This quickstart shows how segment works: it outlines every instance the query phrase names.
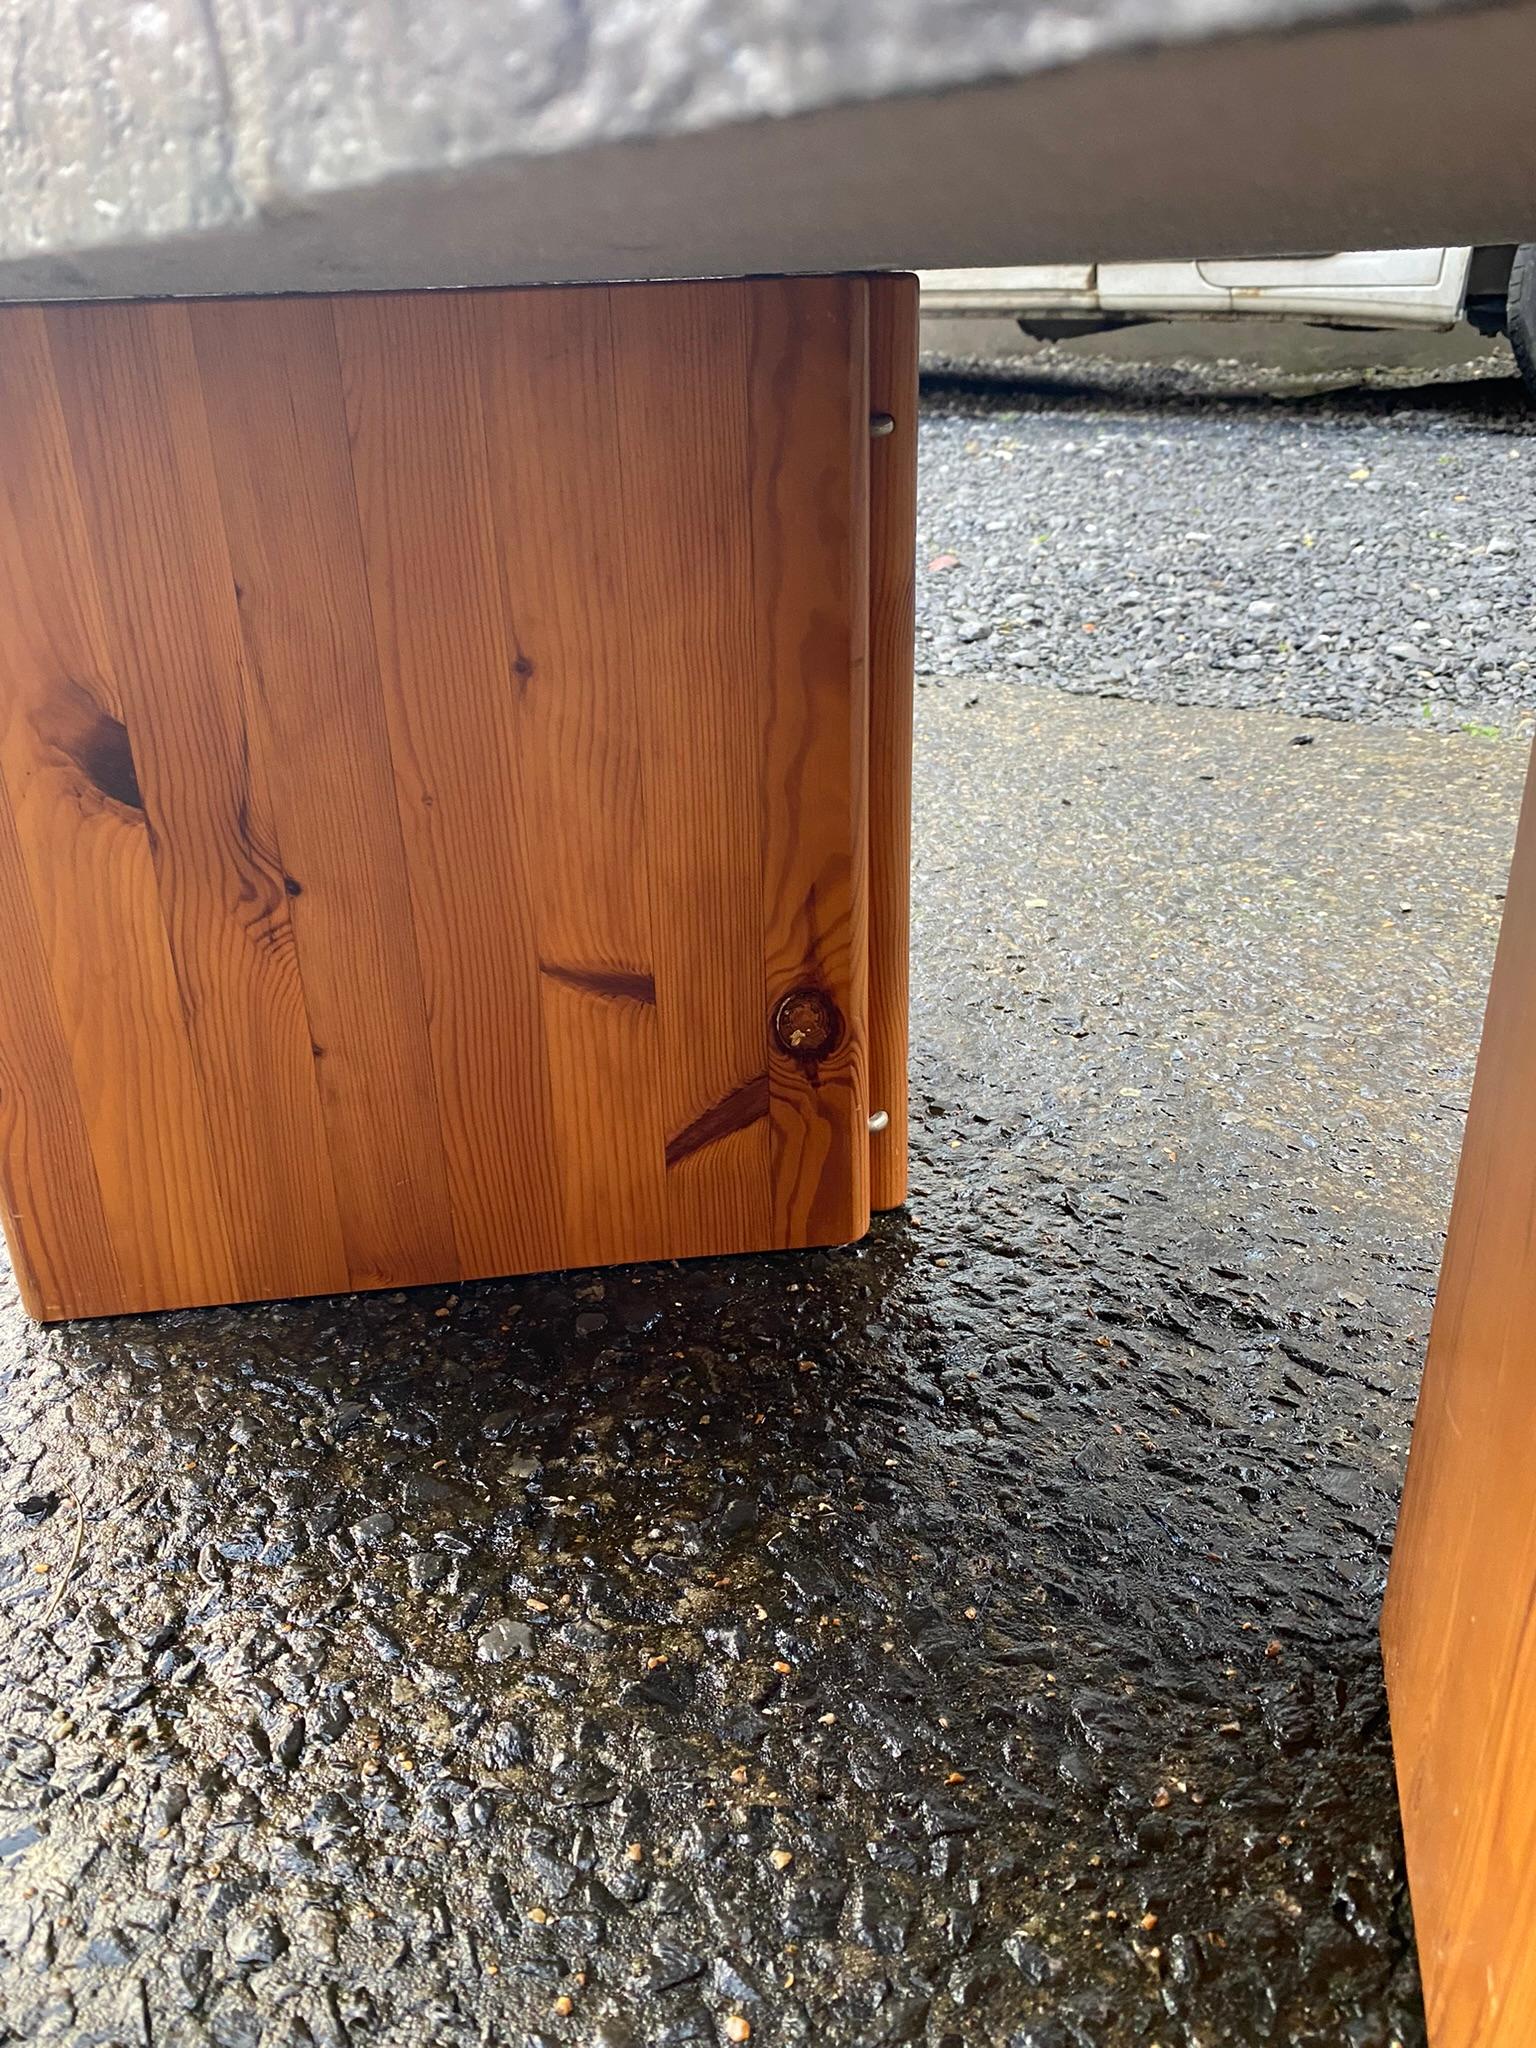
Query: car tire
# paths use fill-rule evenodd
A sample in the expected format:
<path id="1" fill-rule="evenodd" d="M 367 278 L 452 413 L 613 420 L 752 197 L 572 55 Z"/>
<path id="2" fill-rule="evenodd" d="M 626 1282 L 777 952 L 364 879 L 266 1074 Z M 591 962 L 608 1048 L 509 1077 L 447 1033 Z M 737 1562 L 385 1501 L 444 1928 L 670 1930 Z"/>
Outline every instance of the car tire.
<path id="1" fill-rule="evenodd" d="M 1506 329 L 1528 398 L 1536 403 L 1536 243 L 1517 246 L 1510 275 L 1506 306 Z"/>

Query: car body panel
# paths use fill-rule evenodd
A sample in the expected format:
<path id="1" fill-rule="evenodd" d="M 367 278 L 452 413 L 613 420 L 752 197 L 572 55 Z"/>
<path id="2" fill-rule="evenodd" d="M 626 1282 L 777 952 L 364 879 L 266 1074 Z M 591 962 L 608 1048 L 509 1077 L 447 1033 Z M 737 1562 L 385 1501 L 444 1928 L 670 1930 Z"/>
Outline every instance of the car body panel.
<path id="1" fill-rule="evenodd" d="M 1137 318 L 1274 317 L 1359 327 L 1450 328 L 1461 315 L 1473 250 L 1467 247 L 1329 252 L 1308 256 L 1027 266 L 990 270 L 969 269 L 922 272 L 925 311 L 950 315 L 1057 315 L 1078 319 L 1096 312 Z"/>

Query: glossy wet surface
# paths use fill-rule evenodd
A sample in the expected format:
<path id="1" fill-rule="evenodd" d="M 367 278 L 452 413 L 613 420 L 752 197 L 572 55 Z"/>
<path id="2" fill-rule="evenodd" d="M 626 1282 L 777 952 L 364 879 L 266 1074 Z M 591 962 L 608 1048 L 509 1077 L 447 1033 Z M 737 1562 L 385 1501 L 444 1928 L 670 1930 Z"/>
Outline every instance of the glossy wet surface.
<path id="1" fill-rule="evenodd" d="M 951 685 L 921 705 L 914 1202 L 854 1250 L 34 1330 L 4 1310 L 4 1763 L 0 1781 L 0 2006 L 11 2040 L 167 2044 L 1010 2043 L 1014 2048 L 1421 2043 L 1374 1628 L 1520 769 L 1515 745 Z"/>

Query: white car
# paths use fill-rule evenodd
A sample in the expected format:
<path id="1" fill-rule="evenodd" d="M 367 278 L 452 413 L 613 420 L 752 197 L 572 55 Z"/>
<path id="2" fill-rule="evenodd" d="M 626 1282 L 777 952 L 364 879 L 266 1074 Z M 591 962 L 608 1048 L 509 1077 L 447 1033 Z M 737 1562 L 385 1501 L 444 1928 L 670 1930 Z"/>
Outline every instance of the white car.
<path id="1" fill-rule="evenodd" d="M 943 316 L 1011 315 L 1032 338 L 1063 339 L 1157 319 L 1275 317 L 1328 326 L 1370 329 L 1449 329 L 1464 319 L 1483 333 L 1508 335 L 1527 391 L 1536 399 L 1536 244 L 1356 251 L 1282 257 L 1039 265 L 1009 269 L 929 271 L 922 273 L 924 311 Z"/>

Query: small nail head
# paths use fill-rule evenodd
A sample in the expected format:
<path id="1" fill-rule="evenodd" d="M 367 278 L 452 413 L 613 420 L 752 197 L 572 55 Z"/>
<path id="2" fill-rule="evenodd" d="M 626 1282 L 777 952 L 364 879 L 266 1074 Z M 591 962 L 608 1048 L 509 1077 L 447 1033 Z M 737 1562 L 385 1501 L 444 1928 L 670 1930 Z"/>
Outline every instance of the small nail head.
<path id="1" fill-rule="evenodd" d="M 895 429 L 895 421 L 893 416 L 886 412 L 876 412 L 871 414 L 869 424 L 871 436 L 877 438 L 892 434 Z"/>
<path id="2" fill-rule="evenodd" d="M 868 1122 L 869 1131 L 873 1134 L 881 1132 L 888 1128 L 890 1121 L 889 1112 L 883 1109 L 879 1109 L 869 1115 Z"/>

